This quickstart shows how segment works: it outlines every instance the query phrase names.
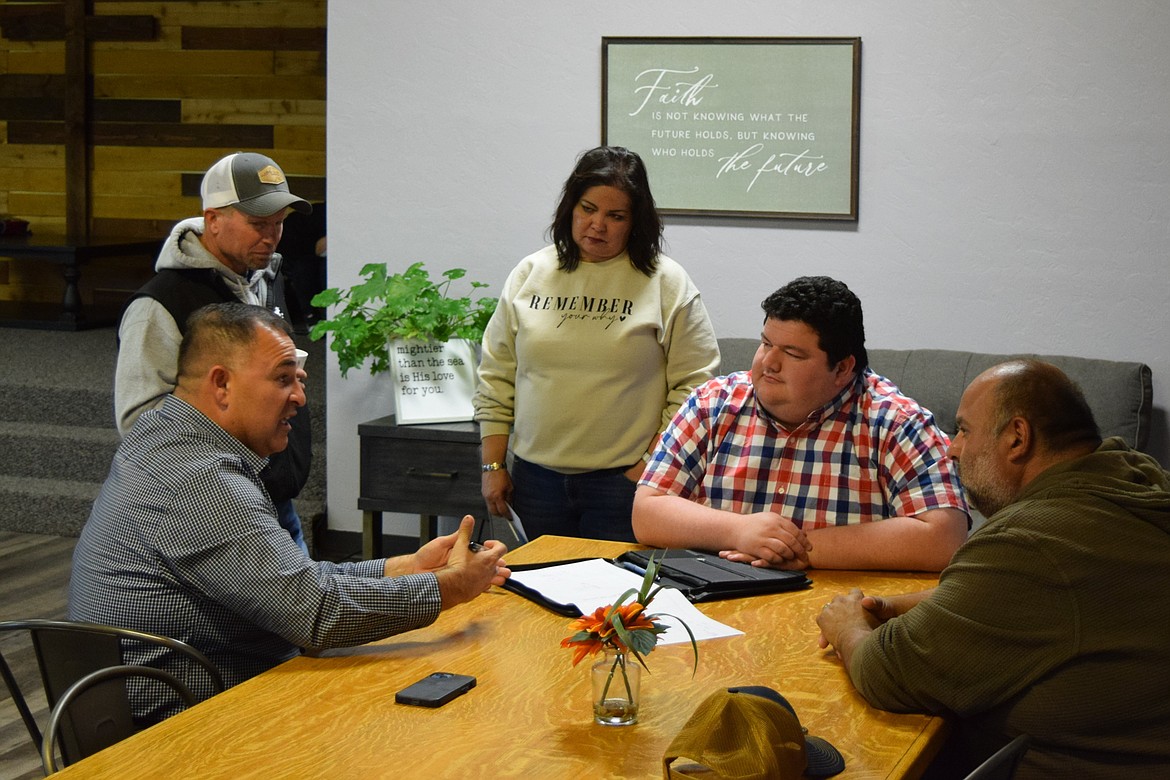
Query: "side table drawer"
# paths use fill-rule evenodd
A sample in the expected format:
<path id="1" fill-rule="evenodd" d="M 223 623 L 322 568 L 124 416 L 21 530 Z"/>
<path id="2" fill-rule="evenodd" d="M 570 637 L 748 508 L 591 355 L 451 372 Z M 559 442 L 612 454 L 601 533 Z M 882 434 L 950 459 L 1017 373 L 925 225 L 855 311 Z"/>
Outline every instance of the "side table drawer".
<path id="1" fill-rule="evenodd" d="M 481 490 L 481 475 L 478 443 L 388 438 L 363 438 L 361 442 L 361 491 L 360 508 L 434 515 L 483 514 L 484 506 Z"/>

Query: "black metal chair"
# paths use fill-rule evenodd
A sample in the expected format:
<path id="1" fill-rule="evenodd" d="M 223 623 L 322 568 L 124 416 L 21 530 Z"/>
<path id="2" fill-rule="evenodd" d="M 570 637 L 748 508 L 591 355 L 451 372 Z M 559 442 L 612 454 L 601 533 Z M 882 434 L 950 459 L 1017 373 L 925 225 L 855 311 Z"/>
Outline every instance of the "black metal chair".
<path id="1" fill-rule="evenodd" d="M 965 780 L 1010 780 L 1014 775 L 1016 766 L 1030 745 L 1030 736 L 1021 734 L 988 758 L 968 775 Z"/>
<path id="2" fill-rule="evenodd" d="M 178 693 L 187 707 L 197 704 L 197 698 L 186 685 L 167 672 L 156 668 L 133 665 L 123 665 L 100 669 L 84 676 L 67 689 L 53 708 L 42 740 L 41 755 L 44 771 L 47 777 L 57 771 L 55 750 L 67 721 L 72 737 L 88 756 L 131 735 L 137 731 L 129 712 L 129 705 L 124 686 L 118 688 L 103 684 L 115 679 L 138 676 L 152 678 L 168 685 Z"/>
<path id="3" fill-rule="evenodd" d="M 53 764 L 51 756 L 55 747 L 59 746 L 64 766 L 73 763 L 136 732 L 126 687 L 126 676 L 150 677 L 174 688 L 188 705 L 195 701 L 187 687 L 168 673 L 147 666 L 130 666 L 136 674 L 123 673 L 102 675 L 94 673 L 125 667 L 123 641 L 144 643 L 180 653 L 206 672 L 212 692 L 217 693 L 224 689 L 222 675 L 201 652 L 181 641 L 148 633 L 97 624 L 46 620 L 0 621 L 0 632 L 27 631 L 32 642 L 51 714 L 51 740 L 47 731 L 44 737 L 9 666 L 0 653 L 0 672 L 36 748 L 42 756 L 47 773 Z"/>

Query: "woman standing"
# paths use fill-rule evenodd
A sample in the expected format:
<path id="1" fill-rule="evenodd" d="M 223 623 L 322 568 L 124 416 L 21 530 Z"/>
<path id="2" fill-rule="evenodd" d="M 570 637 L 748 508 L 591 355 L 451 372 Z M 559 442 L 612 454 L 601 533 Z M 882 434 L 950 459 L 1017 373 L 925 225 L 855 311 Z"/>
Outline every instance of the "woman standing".
<path id="1" fill-rule="evenodd" d="M 550 229 L 553 244 L 523 259 L 508 276 L 496 311 L 485 332 L 475 405 L 482 436 L 484 496 L 492 513 L 507 518 L 509 502 L 520 517 L 530 538 L 548 534 L 634 541 L 630 515 L 635 484 L 662 428 L 694 387 L 711 377 L 720 360 L 715 335 L 698 290 L 681 266 L 661 253 L 662 228 L 641 157 L 621 147 L 599 147 L 583 154 L 566 183 Z M 509 444 L 514 457 L 510 473 L 506 461 Z"/>

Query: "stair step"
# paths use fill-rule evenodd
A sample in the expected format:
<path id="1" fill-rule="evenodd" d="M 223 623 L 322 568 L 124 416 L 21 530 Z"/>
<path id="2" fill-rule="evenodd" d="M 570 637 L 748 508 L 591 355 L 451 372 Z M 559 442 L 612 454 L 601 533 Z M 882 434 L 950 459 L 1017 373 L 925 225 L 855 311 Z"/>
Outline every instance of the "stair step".
<path id="1" fill-rule="evenodd" d="M 94 501 L 100 491 L 100 483 L 35 478 L 0 475 L 0 530 L 63 536 L 77 536 L 89 515 Z"/>
<path id="2" fill-rule="evenodd" d="M 108 472 L 112 458 L 120 439 L 113 428 L 93 428 L 0 421 L 0 451 L 6 454 L 0 465 L 0 473 L 9 476 L 31 477 L 45 479 L 78 480 L 84 482 L 102 482 Z"/>
<path id="3" fill-rule="evenodd" d="M 56 424 L 108 428 L 113 430 L 115 426 L 112 389 L 84 389 L 15 383 L 10 380 L 0 382 L 0 420 L 13 421 L 49 421 Z"/>

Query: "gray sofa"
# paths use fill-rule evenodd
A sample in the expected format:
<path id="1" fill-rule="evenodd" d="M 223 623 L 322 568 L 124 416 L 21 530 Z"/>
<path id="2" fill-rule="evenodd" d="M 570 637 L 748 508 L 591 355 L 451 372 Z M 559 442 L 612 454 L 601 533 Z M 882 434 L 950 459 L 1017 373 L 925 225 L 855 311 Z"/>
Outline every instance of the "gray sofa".
<path id="1" fill-rule="evenodd" d="M 1046 355 L 1026 355 L 1039 358 L 1056 365 L 1081 386 L 1104 437 L 1120 435 L 1132 446 L 1146 452 L 1151 427 L 1152 381 L 1150 368 L 1142 363 Z M 987 368 L 1011 358 L 1025 355 L 1007 355 L 931 349 L 899 350 L 869 349 L 870 364 L 874 371 L 890 379 L 906 394 L 931 411 L 942 428 L 951 436 L 955 431 L 955 415 L 962 392 L 973 378 Z M 759 343 L 758 339 L 719 338 L 722 360 L 720 373 L 750 369 L 752 358 Z"/>

